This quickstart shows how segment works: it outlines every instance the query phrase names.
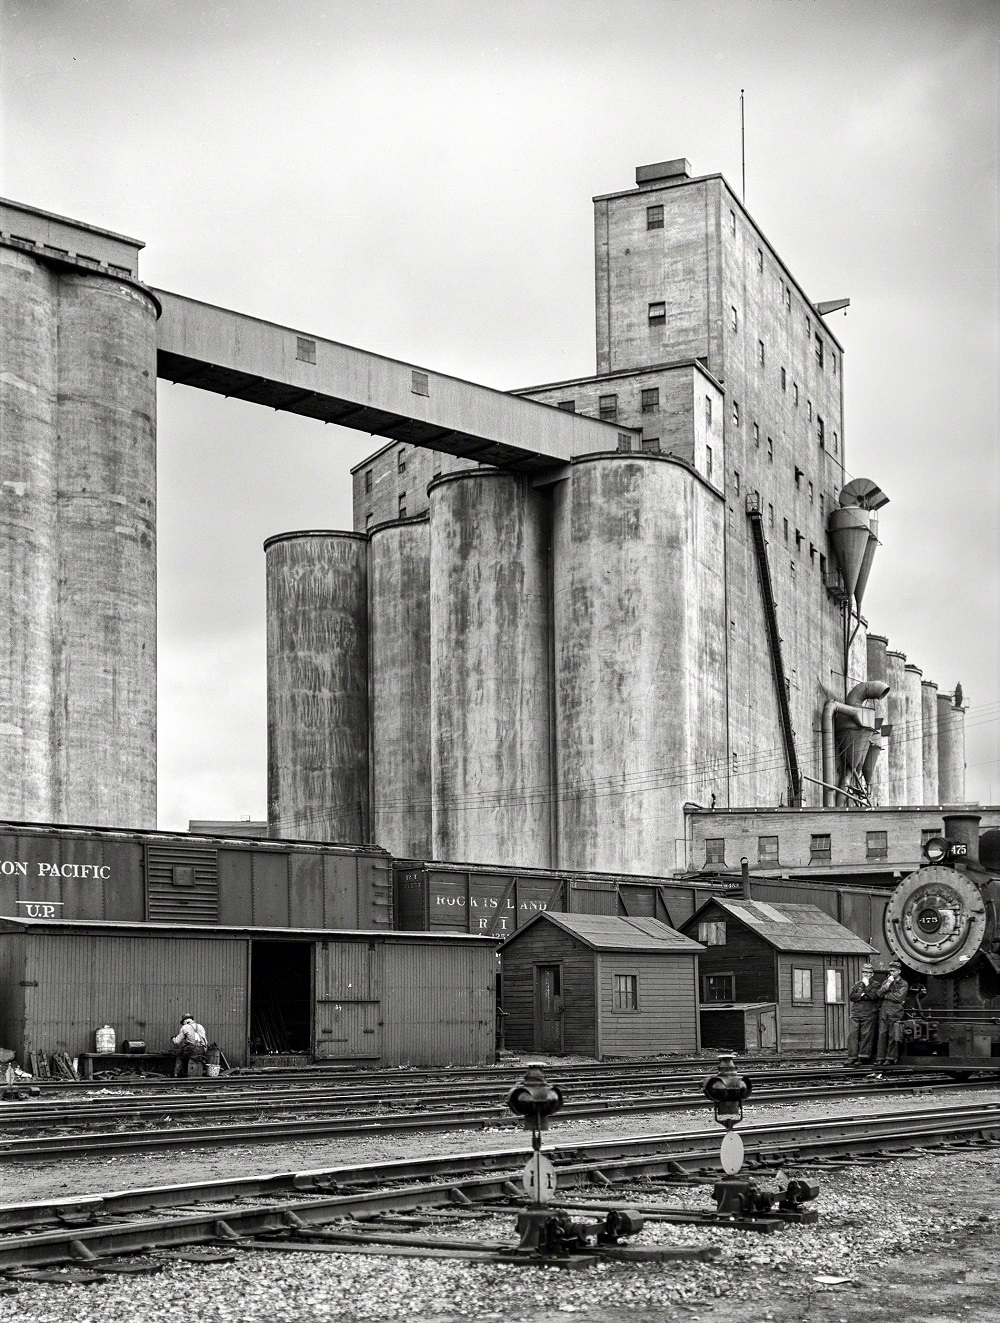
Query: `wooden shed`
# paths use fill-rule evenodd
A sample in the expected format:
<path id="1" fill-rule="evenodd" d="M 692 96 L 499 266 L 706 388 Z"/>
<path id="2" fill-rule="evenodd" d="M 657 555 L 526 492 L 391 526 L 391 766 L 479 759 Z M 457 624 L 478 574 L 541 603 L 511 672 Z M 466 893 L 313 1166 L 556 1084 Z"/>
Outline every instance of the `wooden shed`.
<path id="1" fill-rule="evenodd" d="M 714 897 L 681 926 L 684 933 L 697 939 L 705 948 L 700 960 L 700 999 L 703 1008 L 750 1003 L 775 1003 L 777 1050 L 840 1050 L 846 1048 L 849 1029 L 848 992 L 873 948 L 815 905 L 783 904 L 750 899 Z M 713 1041 L 731 1030 L 729 1020 L 703 1009 L 701 1016 L 702 1045 L 706 1047 L 737 1048 L 738 1043 Z"/>
<path id="2" fill-rule="evenodd" d="M 699 944 L 655 919 L 543 912 L 516 931 L 501 947 L 503 1030 L 507 1047 L 515 1050 L 588 1055 L 597 1058 L 639 1056 L 667 1052 L 691 1052 L 699 1050 L 697 991 Z"/>

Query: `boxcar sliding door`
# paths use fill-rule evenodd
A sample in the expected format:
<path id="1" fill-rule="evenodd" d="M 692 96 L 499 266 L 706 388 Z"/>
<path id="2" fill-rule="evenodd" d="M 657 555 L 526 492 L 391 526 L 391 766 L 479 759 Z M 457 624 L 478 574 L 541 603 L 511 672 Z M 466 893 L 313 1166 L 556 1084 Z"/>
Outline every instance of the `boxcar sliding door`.
<path id="1" fill-rule="evenodd" d="M 316 972 L 315 1055 L 317 1059 L 380 1058 L 382 1053 L 381 1018 L 381 964 L 383 949 L 380 943 L 361 941 L 319 942 L 316 952 Z"/>

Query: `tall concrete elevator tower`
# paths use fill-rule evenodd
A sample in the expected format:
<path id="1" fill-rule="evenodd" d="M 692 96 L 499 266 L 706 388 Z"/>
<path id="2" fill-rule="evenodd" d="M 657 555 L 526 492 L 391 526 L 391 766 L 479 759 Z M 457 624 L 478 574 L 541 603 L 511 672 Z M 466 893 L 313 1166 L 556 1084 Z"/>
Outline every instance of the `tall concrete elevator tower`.
<path id="1" fill-rule="evenodd" d="M 4 614 L 0 667 L 0 816 L 12 819 L 144 828 L 156 826 L 156 718 L 155 412 L 157 300 L 136 279 L 139 242 L 4 202 L 0 206 L 0 325 L 4 364 L 0 378 L 0 593 Z"/>

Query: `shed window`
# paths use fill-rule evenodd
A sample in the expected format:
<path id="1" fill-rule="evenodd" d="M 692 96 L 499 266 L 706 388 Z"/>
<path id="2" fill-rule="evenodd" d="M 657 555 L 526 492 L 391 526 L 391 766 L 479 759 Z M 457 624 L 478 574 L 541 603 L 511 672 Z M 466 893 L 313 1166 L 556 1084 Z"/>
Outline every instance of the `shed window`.
<path id="1" fill-rule="evenodd" d="M 634 1012 L 638 1010 L 638 1001 L 637 990 L 638 976 L 634 974 L 613 974 L 613 1008 L 615 1012 Z"/>
<path id="2" fill-rule="evenodd" d="M 653 205 L 646 208 L 647 231 L 664 227 L 664 210 L 662 205 Z"/>
<path id="3" fill-rule="evenodd" d="M 735 998 L 735 975 L 731 973 L 714 973 L 702 975 L 702 1002 L 709 1003 L 733 1002 Z"/>
<path id="4" fill-rule="evenodd" d="M 373 485 L 373 477 L 372 470 L 370 469 L 365 471 L 364 478 L 364 489 L 366 494 L 371 493 Z"/>
<path id="5" fill-rule="evenodd" d="M 812 970 L 807 968 L 800 968 L 792 967 L 792 1001 L 797 1003 L 812 1002 Z"/>
<path id="6" fill-rule="evenodd" d="M 887 831 L 868 831 L 866 835 L 866 858 L 871 859 L 886 859 L 888 854 L 887 837 Z"/>
<path id="7" fill-rule="evenodd" d="M 831 858 L 831 834 L 812 834 L 810 838 L 810 855 L 811 861 L 824 861 L 829 862 Z"/>
<path id="8" fill-rule="evenodd" d="M 569 412 L 575 412 L 576 405 L 574 399 L 570 399 L 566 400 L 558 401 L 557 407 L 561 410 Z"/>
<path id="9" fill-rule="evenodd" d="M 845 1004 L 845 975 L 843 970 L 838 968 L 828 968 L 825 972 L 825 1000 L 827 1005 L 834 1005 Z"/>
<path id="10" fill-rule="evenodd" d="M 706 446 L 706 475 L 711 479 L 713 472 L 713 454 L 711 446 Z"/>
<path id="11" fill-rule="evenodd" d="M 782 391 L 787 390 L 787 376 L 785 367 L 783 366 L 780 370 L 780 383 Z"/>
<path id="12" fill-rule="evenodd" d="M 613 420 L 617 418 L 618 404 L 618 399 L 617 394 L 599 396 L 599 417 L 603 420 Z"/>
<path id="13" fill-rule="evenodd" d="M 759 863 L 775 864 L 779 863 L 779 838 L 775 835 L 758 836 L 758 859 Z"/>
<path id="14" fill-rule="evenodd" d="M 765 348 L 763 340 L 758 340 L 758 358 L 761 366 L 765 366 Z"/>
<path id="15" fill-rule="evenodd" d="M 665 321 L 665 302 L 661 301 L 655 301 L 648 304 L 648 319 L 651 324 L 663 324 Z"/>
<path id="16" fill-rule="evenodd" d="M 302 337 L 297 337 L 296 346 L 296 360 L 312 364 L 316 364 L 317 360 L 316 354 L 317 350 L 316 340 Z"/>
<path id="17" fill-rule="evenodd" d="M 658 411 L 659 407 L 659 388 L 648 388 L 641 391 L 641 409 L 642 413 L 649 413 Z"/>
<path id="18" fill-rule="evenodd" d="M 707 946 L 726 945 L 726 921 L 722 920 L 700 922 L 698 928 L 698 941 Z"/>
<path id="19" fill-rule="evenodd" d="M 816 360 L 821 370 L 824 365 L 824 344 L 821 336 L 817 334 L 815 338 L 816 351 Z"/>
<path id="20" fill-rule="evenodd" d="M 929 841 L 942 834 L 943 828 L 933 828 L 921 829 L 921 855 L 923 852 L 924 848 Z"/>
<path id="21" fill-rule="evenodd" d="M 401 449 L 397 455 L 397 469 L 400 474 L 405 473 L 406 469 L 406 465 L 405 450 Z"/>
<path id="22" fill-rule="evenodd" d="M 732 403 L 732 424 L 734 428 L 738 428 L 740 425 L 740 407 L 738 401 L 734 400 Z"/>
<path id="23" fill-rule="evenodd" d="M 429 378 L 427 373 L 415 370 L 411 370 L 411 393 L 429 397 Z"/>
<path id="24" fill-rule="evenodd" d="M 659 437 L 651 437 L 643 436 L 641 440 L 641 450 L 645 453 L 660 453 L 661 449 Z"/>
<path id="25" fill-rule="evenodd" d="M 760 431 L 758 423 L 754 422 L 753 427 L 753 437 L 755 446 L 759 448 L 760 440 Z"/>
<path id="26" fill-rule="evenodd" d="M 710 396 L 705 396 L 705 417 L 707 425 L 711 425 L 712 421 L 712 400 Z"/>
<path id="27" fill-rule="evenodd" d="M 730 312 L 731 314 L 731 330 L 735 333 L 738 329 L 738 312 L 736 306 L 731 306 Z"/>
<path id="28" fill-rule="evenodd" d="M 407 513 L 406 500 L 406 493 L 404 492 L 399 494 L 398 501 L 398 516 L 401 518 L 405 517 Z"/>
<path id="29" fill-rule="evenodd" d="M 706 848 L 706 864 L 725 864 L 725 842 L 724 838 L 706 838 L 705 846 Z"/>

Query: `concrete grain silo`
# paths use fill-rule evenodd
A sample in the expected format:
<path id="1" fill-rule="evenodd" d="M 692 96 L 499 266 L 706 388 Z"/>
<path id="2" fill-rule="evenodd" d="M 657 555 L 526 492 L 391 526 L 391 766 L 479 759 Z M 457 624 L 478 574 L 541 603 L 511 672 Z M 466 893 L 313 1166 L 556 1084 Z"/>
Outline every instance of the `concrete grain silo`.
<path id="1" fill-rule="evenodd" d="M 924 800 L 922 695 L 921 690 L 922 670 L 913 664 L 907 664 L 904 668 L 904 691 L 906 731 L 905 742 L 907 800 L 908 804 L 922 804 Z"/>
<path id="2" fill-rule="evenodd" d="M 717 560 L 724 533 L 724 502 L 688 467 L 659 456 L 606 455 L 574 461 L 569 478 L 554 487 L 553 592 L 559 866 L 662 874 L 677 863 L 676 827 L 685 799 L 707 800 L 713 784 L 725 785 L 727 756 L 725 701 L 726 620 L 723 577 Z"/>
<path id="3" fill-rule="evenodd" d="M 3 604 L 3 646 L 0 655 L 0 816 L 16 820 L 53 820 L 52 767 L 54 758 L 52 677 L 57 581 L 56 504 L 56 402 L 58 382 L 57 341 L 58 280 L 54 273 L 19 251 L 4 247 L 0 249 L 0 323 L 4 328 L 4 360 L 0 380 L 0 437 L 3 465 L 0 475 L 0 598 Z"/>
<path id="4" fill-rule="evenodd" d="M 938 686 L 934 681 L 923 680 L 921 685 L 922 717 L 923 804 L 940 804 L 939 789 L 938 748 Z"/>
<path id="5" fill-rule="evenodd" d="M 156 469 L 155 464 L 156 302 L 134 284 L 94 274 L 63 274 L 59 283 L 59 375 L 57 414 L 59 626 L 55 666 L 57 775 L 55 811 L 57 820 L 139 827 L 156 826 Z"/>
<path id="6" fill-rule="evenodd" d="M 937 699 L 938 709 L 938 754 L 939 800 L 940 804 L 959 804 L 965 801 L 965 711 L 963 707 L 956 707 L 952 694 L 939 694 Z"/>
<path id="7" fill-rule="evenodd" d="M 398 857 L 432 858 L 430 719 L 430 533 L 427 515 L 379 525 L 370 531 L 368 588 L 369 594 L 372 839 Z"/>
<path id="8" fill-rule="evenodd" d="M 887 683 L 887 637 L 875 634 L 868 634 L 866 640 L 867 662 L 867 677 L 869 681 Z M 883 741 L 883 747 L 874 766 L 870 787 L 872 803 L 877 806 L 887 802 L 886 797 L 888 752 L 888 741 Z M 886 698 L 874 700 L 875 715 L 885 724 L 888 720 L 888 703 Z"/>
<path id="9" fill-rule="evenodd" d="M 268 767 L 268 820 L 270 834 L 320 841 L 359 842 L 370 840 L 368 729 L 367 535 L 317 531 L 282 534 L 266 540 Z"/>
<path id="10" fill-rule="evenodd" d="M 886 655 L 886 682 L 890 687 L 886 700 L 888 721 L 891 727 L 887 752 L 884 804 L 898 806 L 908 804 L 906 744 L 905 654 L 887 648 Z"/>
<path id="11" fill-rule="evenodd" d="M 434 858 L 454 860 L 498 860 L 517 865 L 550 866 L 550 727 L 547 499 L 522 476 L 483 469 L 446 475 L 430 483 L 430 540 L 431 738 Z"/>

